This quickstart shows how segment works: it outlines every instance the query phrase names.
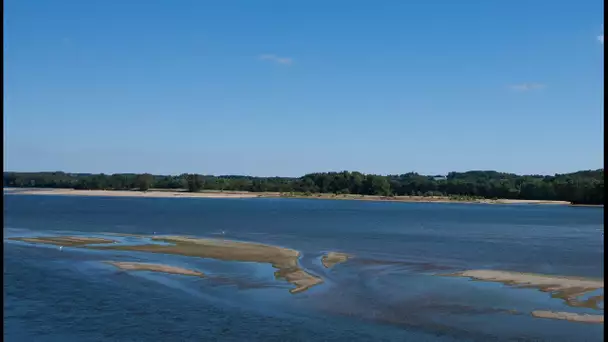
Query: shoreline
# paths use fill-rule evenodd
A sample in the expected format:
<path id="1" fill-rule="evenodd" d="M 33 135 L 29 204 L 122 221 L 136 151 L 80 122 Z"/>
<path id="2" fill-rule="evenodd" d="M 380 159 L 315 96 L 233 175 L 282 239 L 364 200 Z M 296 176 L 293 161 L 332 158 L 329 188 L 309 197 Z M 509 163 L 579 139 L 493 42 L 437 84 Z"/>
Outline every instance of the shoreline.
<path id="1" fill-rule="evenodd" d="M 460 200 L 442 196 L 425 197 L 421 196 L 397 196 L 393 197 L 381 196 L 344 194 L 346 195 L 324 194 L 312 194 L 308 196 L 304 195 L 287 193 L 267 192 L 256 193 L 252 192 L 226 191 L 205 191 L 193 193 L 181 190 L 152 189 L 148 191 L 124 190 L 80 190 L 60 188 L 4 188 L 4 194 L 23 195 L 56 195 L 79 196 L 114 197 L 172 198 L 287 198 L 310 199 L 352 200 L 386 202 L 423 203 L 452 203 L 475 204 L 521 204 L 544 205 L 566 205 L 576 207 L 603 207 L 603 205 L 575 205 L 565 201 L 527 200 L 501 199 L 467 199 Z"/>

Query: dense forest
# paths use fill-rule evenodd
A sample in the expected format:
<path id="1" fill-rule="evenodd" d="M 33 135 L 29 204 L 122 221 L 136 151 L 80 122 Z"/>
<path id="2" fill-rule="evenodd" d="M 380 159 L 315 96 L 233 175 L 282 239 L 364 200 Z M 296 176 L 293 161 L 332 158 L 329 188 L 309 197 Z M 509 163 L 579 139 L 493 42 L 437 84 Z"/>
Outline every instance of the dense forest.
<path id="1" fill-rule="evenodd" d="M 215 176 L 192 174 L 184 174 L 177 176 L 169 176 L 145 174 L 79 174 L 59 172 L 41 172 L 35 173 L 13 172 L 4 172 L 4 187 L 68 188 L 83 189 L 131 190 L 166 189 L 185 189 L 189 191 L 212 190 L 295 193 L 306 194 L 323 193 L 393 196 L 461 196 L 484 198 L 569 201 L 576 204 L 604 204 L 604 169 L 599 169 L 551 176 L 535 175 L 520 175 L 490 171 L 451 172 L 446 176 L 426 176 L 413 173 L 385 176 L 346 171 L 342 172 L 311 173 L 299 178 L 275 177 L 225 176 Z"/>

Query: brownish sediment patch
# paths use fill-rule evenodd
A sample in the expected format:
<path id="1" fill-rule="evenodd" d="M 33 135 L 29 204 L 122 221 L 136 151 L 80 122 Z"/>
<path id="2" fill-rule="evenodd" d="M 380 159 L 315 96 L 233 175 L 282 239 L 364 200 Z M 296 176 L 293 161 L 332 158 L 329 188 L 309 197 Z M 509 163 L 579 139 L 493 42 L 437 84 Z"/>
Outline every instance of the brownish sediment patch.
<path id="1" fill-rule="evenodd" d="M 87 248 L 101 250 L 122 250 L 181 255 L 230 261 L 268 263 L 278 270 L 274 275 L 278 278 L 283 279 L 296 286 L 290 293 L 298 293 L 323 282 L 323 280 L 306 272 L 300 268 L 298 262 L 299 252 L 295 250 L 281 247 L 254 243 L 215 239 L 206 239 L 176 236 L 167 236 L 165 237 L 152 237 L 153 240 L 170 243 L 174 245 L 156 245 L 152 244 L 142 245 L 91 246 L 84 246 Z"/>
<path id="2" fill-rule="evenodd" d="M 98 250 L 120 250 L 179 255 L 214 259 L 228 261 L 268 263 L 278 270 L 275 274 L 276 278 L 284 279 L 297 287 L 289 291 L 295 293 L 301 292 L 323 282 L 321 278 L 314 276 L 301 269 L 298 263 L 299 252 L 295 250 L 281 247 L 255 243 L 216 239 L 208 239 L 178 236 L 167 236 L 159 237 L 142 235 L 141 237 L 148 237 L 155 241 L 171 243 L 171 245 L 148 244 L 144 245 L 123 245 L 96 246 L 93 244 L 110 243 L 115 242 L 109 239 L 76 237 L 62 237 L 10 238 L 16 240 L 30 242 L 79 247 Z M 133 262 L 130 267 L 135 267 Z"/>
<path id="3" fill-rule="evenodd" d="M 531 313 L 532 316 L 542 318 L 564 320 L 575 322 L 602 324 L 604 323 L 604 315 L 582 314 L 567 312 L 560 312 L 550 311 L 536 310 Z"/>
<path id="4" fill-rule="evenodd" d="M 280 269 L 274 273 L 276 278 L 280 279 L 284 279 L 289 282 L 296 286 L 296 287 L 290 290 L 290 293 L 298 293 L 307 290 L 313 286 L 323 283 L 323 279 L 312 275 L 306 272 L 299 268 L 291 268 L 289 269 Z"/>
<path id="5" fill-rule="evenodd" d="M 134 262 L 118 262 L 106 261 L 105 263 L 112 265 L 123 270 L 136 271 L 146 271 L 185 275 L 192 276 L 204 277 L 203 273 L 197 271 L 171 266 L 159 264 L 144 263 Z"/>
<path id="6" fill-rule="evenodd" d="M 599 304 L 604 302 L 604 295 L 599 295 L 597 296 L 593 296 L 588 298 L 587 300 L 581 301 L 575 298 L 575 299 L 570 300 L 570 305 L 574 307 L 579 307 L 590 308 L 600 310 L 601 308 Z"/>
<path id="7" fill-rule="evenodd" d="M 68 246 L 76 247 L 96 244 L 100 244 L 111 243 L 115 242 L 114 240 L 99 238 L 82 237 L 62 236 L 57 237 L 46 237 L 24 238 L 14 237 L 16 238 L 7 238 L 10 240 L 20 241 L 34 243 L 53 244 L 51 245 Z"/>
<path id="8" fill-rule="evenodd" d="M 603 280 L 549 275 L 544 275 L 506 271 L 490 270 L 470 270 L 448 275 L 451 276 L 468 277 L 477 280 L 504 283 L 502 284 L 527 288 L 536 288 L 544 292 L 552 292 L 552 297 L 561 299 L 565 301 L 567 305 L 575 307 L 586 307 L 595 309 L 599 309 L 598 303 L 603 301 L 603 295 L 594 296 L 584 301 L 577 300 L 577 298 L 587 293 L 604 288 L 604 284 Z"/>
<path id="9" fill-rule="evenodd" d="M 345 253 L 337 252 L 328 252 L 327 254 L 322 256 L 321 261 L 324 267 L 326 268 L 330 268 L 339 263 L 342 263 L 347 261 L 351 256 Z"/>

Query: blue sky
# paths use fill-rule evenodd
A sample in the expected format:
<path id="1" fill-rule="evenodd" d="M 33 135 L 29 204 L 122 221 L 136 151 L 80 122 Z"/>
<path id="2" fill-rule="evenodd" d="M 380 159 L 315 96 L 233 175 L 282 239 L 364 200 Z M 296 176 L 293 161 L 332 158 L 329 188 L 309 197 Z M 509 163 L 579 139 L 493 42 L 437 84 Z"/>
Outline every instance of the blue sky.
<path id="1" fill-rule="evenodd" d="M 550 174 L 603 167 L 603 1 L 509 0 L 349 1 L 345 0 L 271 1 L 159 1 L 5 0 L 4 33 L 4 169 L 21 171 L 124 172 L 231 174 L 298 176 L 309 172 L 351 170 L 382 174 L 411 172 L 434 174 L 477 169 Z"/>

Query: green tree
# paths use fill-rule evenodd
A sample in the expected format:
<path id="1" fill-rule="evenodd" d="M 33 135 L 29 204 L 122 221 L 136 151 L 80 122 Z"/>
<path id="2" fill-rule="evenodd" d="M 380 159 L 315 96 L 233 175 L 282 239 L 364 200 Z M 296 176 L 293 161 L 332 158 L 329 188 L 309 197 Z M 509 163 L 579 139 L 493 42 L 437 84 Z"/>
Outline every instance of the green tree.
<path id="1" fill-rule="evenodd" d="M 201 175 L 195 174 L 188 174 L 186 177 L 187 181 L 187 185 L 188 191 L 193 192 L 197 192 L 203 189 L 203 187 L 204 183 Z"/>
<path id="2" fill-rule="evenodd" d="M 144 191 L 152 187 L 156 188 L 171 189 L 186 188 L 190 191 L 199 191 L 205 189 L 260 192 L 265 191 L 289 193 L 293 192 L 310 193 L 332 192 L 338 194 L 346 193 L 362 195 L 415 195 L 456 196 L 460 198 L 495 198 L 568 201 L 579 204 L 604 204 L 604 169 L 598 169 L 550 176 L 534 175 L 519 175 L 490 171 L 451 172 L 446 177 L 426 176 L 411 172 L 406 174 L 383 176 L 344 171 L 338 172 L 311 173 L 299 178 L 287 177 L 256 177 L 231 175 L 227 176 L 206 176 L 187 174 L 176 176 L 141 174 L 116 174 L 112 175 L 98 174 L 51 172 L 4 172 L 3 186 L 18 187 L 65 188 L 86 189 L 110 189 L 114 190 L 137 189 Z"/>
<path id="3" fill-rule="evenodd" d="M 150 174 L 145 174 L 137 175 L 135 180 L 135 184 L 137 188 L 141 191 L 148 191 L 151 187 L 152 184 L 154 180 L 154 177 Z"/>

